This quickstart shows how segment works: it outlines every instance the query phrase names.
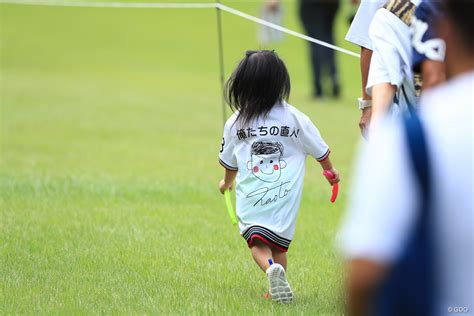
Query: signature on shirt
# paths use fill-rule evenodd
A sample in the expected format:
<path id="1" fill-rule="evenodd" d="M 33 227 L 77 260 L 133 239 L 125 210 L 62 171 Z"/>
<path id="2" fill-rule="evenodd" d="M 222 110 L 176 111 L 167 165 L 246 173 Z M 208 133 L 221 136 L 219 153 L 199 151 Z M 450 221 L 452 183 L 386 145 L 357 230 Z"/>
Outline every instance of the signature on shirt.
<path id="1" fill-rule="evenodd" d="M 263 187 L 256 190 L 248 194 L 246 198 L 259 197 L 253 205 L 254 206 L 260 203 L 263 206 L 275 202 L 284 197 L 288 195 L 291 190 L 283 187 L 292 181 L 288 181 L 286 182 L 282 182 L 278 185 L 273 187 Z"/>

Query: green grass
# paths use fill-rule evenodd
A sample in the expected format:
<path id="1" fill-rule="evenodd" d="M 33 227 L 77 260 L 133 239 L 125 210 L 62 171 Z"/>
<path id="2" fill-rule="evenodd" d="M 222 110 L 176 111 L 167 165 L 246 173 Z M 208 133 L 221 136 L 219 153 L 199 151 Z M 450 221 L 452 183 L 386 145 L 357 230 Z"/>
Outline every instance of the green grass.
<path id="1" fill-rule="evenodd" d="M 217 161 L 222 131 L 222 119 L 214 10 L 155 10 L 62 8 L 19 6 L 1 4 L 1 42 L 0 281 L 0 314 L 311 314 L 331 315 L 343 313 L 341 289 L 342 272 L 334 238 L 346 201 L 348 179 L 358 133 L 355 100 L 359 93 L 358 60 L 350 56 L 338 55 L 343 83 L 343 97 L 338 101 L 313 102 L 310 98 L 310 79 L 306 42 L 286 36 L 284 42 L 274 47 L 285 60 L 292 76 L 292 103 L 312 118 L 333 150 L 332 159 L 342 175 L 341 194 L 336 205 L 329 204 L 330 191 L 317 164 L 309 160 L 296 234 L 289 253 L 289 277 L 297 297 L 290 306 L 279 306 L 263 300 L 267 280 L 253 262 L 245 243 L 227 216 L 223 198 L 216 189 L 223 172 Z M 247 49 L 260 47 L 255 39 L 256 25 L 223 12 L 227 76 Z M 301 30 L 296 13 L 296 2 L 286 2 L 286 27 Z M 259 2 L 224 2 L 251 14 L 258 14 Z M 338 43 L 347 47 L 342 38 L 347 27 L 342 13 L 338 27 Z"/>

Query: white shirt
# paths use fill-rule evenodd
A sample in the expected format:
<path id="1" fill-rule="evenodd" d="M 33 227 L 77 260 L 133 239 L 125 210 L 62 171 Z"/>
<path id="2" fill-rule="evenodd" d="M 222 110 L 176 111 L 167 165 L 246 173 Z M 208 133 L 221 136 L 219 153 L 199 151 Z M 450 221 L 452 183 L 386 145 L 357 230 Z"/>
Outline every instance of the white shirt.
<path id="1" fill-rule="evenodd" d="M 234 113 L 225 124 L 222 149 L 219 156 L 221 164 L 225 167 L 232 170 L 238 170 L 236 181 L 236 211 L 241 232 L 253 225 L 260 225 L 287 239 L 292 239 L 296 223 L 296 219 L 301 199 L 305 168 L 305 159 L 308 154 L 320 161 L 325 159 L 329 154 L 329 148 L 321 137 L 318 130 L 307 116 L 289 104 L 284 102 L 274 106 L 265 118 L 259 118 L 247 126 L 241 126 L 240 122 L 235 122 L 237 115 Z"/>
<path id="2" fill-rule="evenodd" d="M 372 86 L 382 83 L 388 83 L 397 87 L 397 94 L 398 102 L 393 104 L 390 110 L 392 116 L 396 116 L 401 112 L 406 111 L 409 105 L 415 106 L 418 102 L 415 91 L 412 68 L 412 50 L 410 34 L 410 27 L 387 9 L 381 8 L 376 13 L 369 28 L 369 34 L 373 47 L 373 52 L 369 72 L 367 86 L 367 94 L 372 95 Z"/>
<path id="3" fill-rule="evenodd" d="M 387 0 L 362 0 L 352 23 L 345 38 L 346 40 L 355 44 L 362 47 L 372 50 L 372 46 L 371 41 L 369 35 L 369 27 L 372 20 L 377 10 L 385 4 Z"/>
<path id="4" fill-rule="evenodd" d="M 439 269 L 437 273 L 440 283 L 441 297 L 436 300 L 439 315 L 449 315 L 448 307 L 468 307 L 471 316 L 474 311 L 474 234 L 473 141 L 474 71 L 458 77 L 446 84 L 429 91 L 421 98 L 421 119 L 426 135 L 431 166 L 433 207 L 435 241 Z M 365 145 L 361 154 L 355 178 L 355 185 L 348 213 L 340 232 L 340 243 L 345 256 L 349 258 L 363 258 L 382 263 L 390 263 L 396 261 L 403 248 L 409 230 L 413 227 L 419 202 L 418 189 L 413 174 L 402 124 L 388 123 Z"/>

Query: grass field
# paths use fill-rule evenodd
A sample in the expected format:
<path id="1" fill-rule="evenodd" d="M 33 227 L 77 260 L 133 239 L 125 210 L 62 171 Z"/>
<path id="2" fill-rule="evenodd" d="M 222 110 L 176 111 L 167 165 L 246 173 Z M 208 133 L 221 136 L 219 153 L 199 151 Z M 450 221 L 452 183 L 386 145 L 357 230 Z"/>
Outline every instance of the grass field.
<path id="1" fill-rule="evenodd" d="M 342 272 L 334 238 L 345 205 L 355 147 L 359 139 L 355 99 L 359 94 L 358 59 L 338 54 L 344 96 L 337 101 L 316 102 L 310 99 L 309 69 L 305 41 L 286 36 L 284 42 L 273 47 L 287 63 L 292 79 L 291 103 L 307 113 L 314 121 L 333 150 L 332 158 L 343 177 L 340 198 L 334 206 L 329 203 L 330 188 L 323 179 L 318 165 L 309 159 L 301 209 L 294 241 L 290 250 L 288 276 L 296 295 L 294 304 L 282 306 L 263 300 L 267 280 L 253 262 L 245 243 L 226 214 L 223 198 L 217 191 L 217 183 L 223 172 L 217 161 L 222 131 L 222 119 L 218 73 L 215 10 L 198 10 L 95 9 L 39 7 L 1 4 L 1 151 L 0 174 L 1 205 L 0 232 L 0 314 L 237 314 L 241 315 L 284 314 L 334 315 L 343 313 L 341 287 Z M 223 12 L 226 76 L 247 49 L 258 48 L 255 24 Z M 287 1 L 285 26 L 301 31 L 294 1 Z M 227 1 L 223 3 L 252 14 L 258 14 L 259 1 Z M 344 10 L 338 22 L 338 44 L 354 49 L 341 40 L 347 28 Z"/>

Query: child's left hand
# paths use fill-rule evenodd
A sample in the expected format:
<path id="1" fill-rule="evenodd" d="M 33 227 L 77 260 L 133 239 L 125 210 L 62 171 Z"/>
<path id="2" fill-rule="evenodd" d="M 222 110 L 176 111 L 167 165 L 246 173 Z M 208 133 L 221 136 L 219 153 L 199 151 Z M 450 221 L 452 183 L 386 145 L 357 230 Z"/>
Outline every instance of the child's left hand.
<path id="1" fill-rule="evenodd" d="M 231 190 L 232 190 L 233 186 L 232 182 L 230 183 L 226 183 L 224 179 L 222 179 L 219 184 L 219 192 L 220 190 L 221 194 L 224 194 L 224 191 L 228 189 Z"/>
<path id="2" fill-rule="evenodd" d="M 332 174 L 333 176 L 332 178 L 328 178 L 326 177 L 327 180 L 331 186 L 336 184 L 340 182 L 340 177 L 339 172 L 334 168 L 328 169 Z"/>

